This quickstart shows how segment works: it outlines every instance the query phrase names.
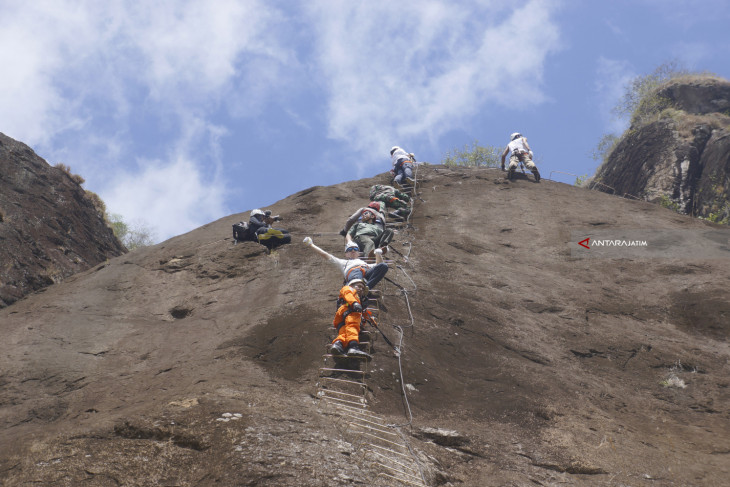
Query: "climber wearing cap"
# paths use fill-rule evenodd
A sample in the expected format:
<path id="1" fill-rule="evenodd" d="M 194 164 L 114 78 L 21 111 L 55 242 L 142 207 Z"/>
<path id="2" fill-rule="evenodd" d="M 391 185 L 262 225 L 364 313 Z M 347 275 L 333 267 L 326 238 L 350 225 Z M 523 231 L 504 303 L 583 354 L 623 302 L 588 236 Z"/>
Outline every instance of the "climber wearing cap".
<path id="1" fill-rule="evenodd" d="M 538 170 L 532 159 L 532 152 L 525 137 L 520 132 L 515 132 L 510 135 L 510 142 L 506 147 L 501 157 L 501 169 L 505 170 L 505 157 L 510 153 L 510 163 L 507 178 L 512 179 L 518 166 L 521 162 L 533 173 L 536 182 L 540 182 L 540 175 Z"/>
<path id="2" fill-rule="evenodd" d="M 404 186 L 404 183 L 409 183 L 411 186 L 414 182 L 413 175 L 413 166 L 416 161 L 414 153 L 408 153 L 403 149 L 397 146 L 393 146 L 390 151 L 392 166 L 391 174 L 394 176 L 394 182 L 400 186 Z"/>
<path id="3" fill-rule="evenodd" d="M 340 289 L 338 300 L 338 308 L 332 322 L 338 333 L 337 337 L 334 339 L 330 348 L 330 352 L 335 355 L 362 356 L 369 356 L 366 352 L 360 350 L 359 345 L 360 324 L 362 319 L 363 307 L 362 300 L 367 296 L 368 290 L 364 280 L 358 278 L 350 280 L 347 284 Z"/>
<path id="4" fill-rule="evenodd" d="M 251 213 L 249 221 L 249 231 L 251 235 L 255 236 L 258 242 L 271 250 L 277 247 L 291 242 L 291 237 L 288 231 L 271 227 L 271 224 L 282 219 L 277 215 L 272 217 L 272 212 L 269 210 L 264 211 L 260 209 L 253 209 Z"/>
<path id="5" fill-rule="evenodd" d="M 353 225 L 345 236 L 347 245 L 356 244 L 365 255 L 372 259 L 372 253 L 376 248 L 380 248 L 387 252 L 387 246 L 393 238 L 393 231 L 377 223 L 377 219 L 376 212 L 371 208 L 365 208 L 361 214 L 361 220 Z"/>
<path id="6" fill-rule="evenodd" d="M 337 258 L 315 245 L 310 237 L 305 237 L 304 244 L 310 247 L 320 255 L 339 268 L 342 273 L 344 278 L 344 282 L 349 282 L 354 279 L 363 279 L 369 289 L 373 289 L 387 273 L 388 269 L 387 263 L 383 262 L 383 251 L 380 249 L 374 249 L 375 260 L 375 264 L 370 264 L 359 258 L 360 254 L 360 250 L 357 244 L 352 244 L 346 245 L 345 252 L 346 259 Z"/>
<path id="7" fill-rule="evenodd" d="M 410 213 L 409 204 L 412 198 L 407 194 L 398 190 L 392 186 L 376 184 L 371 187 L 369 195 L 370 201 L 382 202 L 387 209 L 393 209 L 396 210 L 387 214 L 398 219 L 405 219 Z"/>
<path id="8" fill-rule="evenodd" d="M 384 229 L 385 229 L 386 218 L 383 210 L 385 206 L 383 203 L 374 201 L 369 203 L 367 207 L 360 208 L 348 218 L 343 229 L 340 231 L 340 235 L 345 236 L 350 229 L 354 224 L 362 219 L 362 215 L 365 210 L 371 209 L 375 211 L 375 222 Z"/>

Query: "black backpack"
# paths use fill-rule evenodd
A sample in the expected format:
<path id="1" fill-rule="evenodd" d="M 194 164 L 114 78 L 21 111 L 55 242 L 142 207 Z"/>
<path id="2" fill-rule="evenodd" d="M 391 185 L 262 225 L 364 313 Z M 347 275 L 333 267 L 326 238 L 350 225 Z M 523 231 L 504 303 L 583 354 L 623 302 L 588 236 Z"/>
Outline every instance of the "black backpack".
<path id="1" fill-rule="evenodd" d="M 247 241 L 257 241 L 251 234 L 248 223 L 240 222 L 233 225 L 232 227 L 234 241 L 238 241 L 242 242 Z"/>

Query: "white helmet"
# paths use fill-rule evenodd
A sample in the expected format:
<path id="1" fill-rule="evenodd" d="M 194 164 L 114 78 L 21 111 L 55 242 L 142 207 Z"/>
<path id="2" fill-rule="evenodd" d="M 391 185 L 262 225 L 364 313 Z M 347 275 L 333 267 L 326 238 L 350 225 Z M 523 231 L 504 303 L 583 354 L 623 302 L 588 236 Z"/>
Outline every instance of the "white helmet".
<path id="1" fill-rule="evenodd" d="M 354 279 L 348 282 L 348 286 L 352 286 L 356 284 L 361 284 L 363 287 L 364 293 L 368 293 L 369 291 L 369 287 L 368 289 L 367 282 L 363 279 Z"/>
<path id="2" fill-rule="evenodd" d="M 519 132 L 515 132 L 510 135 L 510 140 L 512 141 L 516 139 L 517 138 L 522 137 L 522 136 Z"/>
<path id="3" fill-rule="evenodd" d="M 254 209 L 253 211 L 252 209 L 250 216 L 263 216 L 266 214 L 260 209 Z"/>
<path id="4" fill-rule="evenodd" d="M 393 146 L 390 151 L 391 156 L 396 150 L 403 150 L 398 146 Z"/>

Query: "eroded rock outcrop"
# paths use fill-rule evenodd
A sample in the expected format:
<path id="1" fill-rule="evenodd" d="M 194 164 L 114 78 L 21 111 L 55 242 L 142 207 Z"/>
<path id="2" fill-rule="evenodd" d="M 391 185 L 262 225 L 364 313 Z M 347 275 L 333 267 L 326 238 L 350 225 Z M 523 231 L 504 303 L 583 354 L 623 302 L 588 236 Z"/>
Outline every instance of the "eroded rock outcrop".
<path id="1" fill-rule="evenodd" d="M 28 146 L 0 133 L 0 263 L 0 308 L 11 304 L 24 296 L 125 252 L 124 248 L 104 221 L 103 216 L 87 193 L 71 175 L 61 169 L 52 167 Z"/>
<path id="2" fill-rule="evenodd" d="M 593 189 L 633 196 L 653 202 L 660 202 L 687 214 L 709 218 L 715 221 L 730 220 L 730 125 L 730 82 L 715 77 L 695 76 L 680 78 L 667 82 L 656 91 L 657 103 L 656 114 L 649 119 L 635 120 L 620 140 L 603 165 L 599 168 L 591 185 Z"/>

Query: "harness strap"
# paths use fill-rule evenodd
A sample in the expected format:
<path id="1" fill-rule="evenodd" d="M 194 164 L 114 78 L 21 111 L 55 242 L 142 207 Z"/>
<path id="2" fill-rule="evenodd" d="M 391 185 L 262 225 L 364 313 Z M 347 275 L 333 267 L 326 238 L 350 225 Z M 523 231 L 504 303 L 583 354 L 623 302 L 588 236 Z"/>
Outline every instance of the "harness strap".
<path id="1" fill-rule="evenodd" d="M 529 153 L 530 152 L 519 149 L 515 149 L 513 152 L 513 156 L 515 156 L 520 162 L 524 162 L 526 159 L 526 157 Z"/>
<path id="2" fill-rule="evenodd" d="M 351 314 L 355 312 L 355 311 L 350 308 L 349 308 L 343 313 L 342 317 L 342 321 L 334 325 L 338 332 L 340 328 L 346 324 L 346 319 L 349 314 Z"/>
<path id="3" fill-rule="evenodd" d="M 346 277 L 346 281 L 350 281 L 350 275 L 353 271 L 358 270 L 362 273 L 363 279 L 368 269 L 366 266 L 354 266 L 347 272 Z"/>

